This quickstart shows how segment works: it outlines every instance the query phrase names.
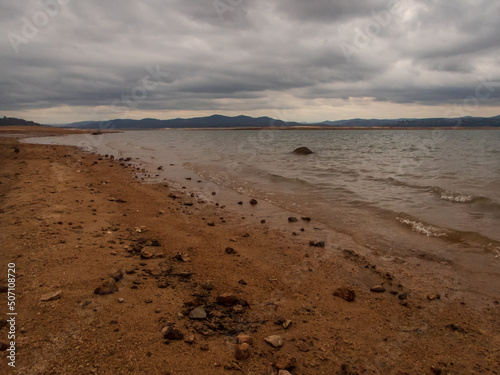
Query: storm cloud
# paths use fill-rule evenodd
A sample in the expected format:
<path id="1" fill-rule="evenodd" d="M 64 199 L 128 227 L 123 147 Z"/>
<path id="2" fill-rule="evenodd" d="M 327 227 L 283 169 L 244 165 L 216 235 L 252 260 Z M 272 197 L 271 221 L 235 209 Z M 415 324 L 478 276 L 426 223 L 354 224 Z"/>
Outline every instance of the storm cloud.
<path id="1" fill-rule="evenodd" d="M 45 122 L 58 122 L 126 117 L 152 117 L 167 118 L 212 113 L 273 115 L 273 111 L 289 111 L 288 120 L 301 121 L 328 120 L 351 117 L 406 117 L 438 115 L 494 115 L 500 102 L 500 2 L 493 0 L 392 0 L 342 1 L 296 0 L 211 0 L 205 1 L 183 0 L 133 2 L 113 0 L 105 1 L 45 0 L 20 2 L 8 0 L 0 3 L 0 114 L 17 115 Z"/>

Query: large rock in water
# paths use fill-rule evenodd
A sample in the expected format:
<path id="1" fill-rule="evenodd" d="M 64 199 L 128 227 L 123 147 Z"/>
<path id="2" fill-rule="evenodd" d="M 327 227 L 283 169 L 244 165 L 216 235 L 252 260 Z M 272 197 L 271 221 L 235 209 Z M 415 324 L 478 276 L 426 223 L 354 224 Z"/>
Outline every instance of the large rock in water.
<path id="1" fill-rule="evenodd" d="M 305 147 L 299 147 L 293 151 L 294 154 L 301 155 L 308 155 L 313 153 L 309 148 Z"/>

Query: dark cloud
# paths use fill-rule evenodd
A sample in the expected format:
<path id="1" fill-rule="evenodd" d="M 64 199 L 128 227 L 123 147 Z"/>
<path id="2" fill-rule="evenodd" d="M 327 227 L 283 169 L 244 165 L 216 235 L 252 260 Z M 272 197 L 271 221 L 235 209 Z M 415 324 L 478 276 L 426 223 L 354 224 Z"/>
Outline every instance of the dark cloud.
<path id="1" fill-rule="evenodd" d="M 157 111 L 165 110 L 254 111 L 273 109 L 285 105 L 291 108 L 314 111 L 315 101 L 344 100 L 367 98 L 386 103 L 408 103 L 436 106 L 459 102 L 476 93 L 478 86 L 487 85 L 489 95 L 482 95 L 479 106 L 498 105 L 500 96 L 499 40 L 500 30 L 500 4 L 494 0 L 479 0 L 473 3 L 465 0 L 321 1 L 278 0 L 270 1 L 227 0 L 205 1 L 186 0 L 127 2 L 121 0 L 97 1 L 48 0 L 19 2 L 8 0 L 0 4 L 0 111 L 19 111 L 66 106 L 92 108 L 119 104 L 134 109 Z"/>

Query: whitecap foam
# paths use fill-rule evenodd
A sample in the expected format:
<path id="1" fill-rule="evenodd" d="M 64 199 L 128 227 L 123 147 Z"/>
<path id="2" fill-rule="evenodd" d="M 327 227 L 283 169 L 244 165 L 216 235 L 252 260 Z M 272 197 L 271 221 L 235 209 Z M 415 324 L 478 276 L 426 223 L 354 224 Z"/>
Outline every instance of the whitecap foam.
<path id="1" fill-rule="evenodd" d="M 445 238 L 449 237 L 450 232 L 445 229 L 433 226 L 429 224 L 409 219 L 397 217 L 397 220 L 401 223 L 407 225 L 411 227 L 413 231 L 418 233 L 423 234 L 429 237 L 445 237 Z"/>

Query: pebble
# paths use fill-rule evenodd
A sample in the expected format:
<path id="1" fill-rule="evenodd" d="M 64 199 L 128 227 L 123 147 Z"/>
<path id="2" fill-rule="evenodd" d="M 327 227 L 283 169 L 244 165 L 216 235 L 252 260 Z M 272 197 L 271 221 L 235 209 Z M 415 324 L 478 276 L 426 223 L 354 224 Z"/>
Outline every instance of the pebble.
<path id="1" fill-rule="evenodd" d="M 349 302 L 353 302 L 355 299 L 355 292 L 351 289 L 348 287 L 340 287 L 332 294 L 335 296 L 341 298 Z"/>
<path id="2" fill-rule="evenodd" d="M 189 318 L 192 319 L 205 319 L 207 316 L 207 314 L 205 310 L 202 306 L 198 307 L 197 307 L 190 312 L 189 314 Z"/>
<path id="3" fill-rule="evenodd" d="M 295 217 L 289 217 L 288 220 L 288 222 L 298 222 L 298 219 Z"/>
<path id="4" fill-rule="evenodd" d="M 237 254 L 237 252 L 234 248 L 228 247 L 225 248 L 225 253 L 228 254 L 232 255 L 233 254 Z"/>
<path id="5" fill-rule="evenodd" d="M 62 291 L 60 290 L 55 292 L 54 292 L 43 295 L 40 299 L 40 301 L 44 302 L 53 301 L 61 298 L 61 295 Z"/>
<path id="6" fill-rule="evenodd" d="M 276 348 L 282 347 L 283 345 L 283 340 L 281 336 L 276 335 L 273 335 L 269 336 L 264 339 L 267 343 Z"/>
<path id="7" fill-rule="evenodd" d="M 168 325 L 170 326 L 167 326 L 162 329 L 162 333 L 164 338 L 170 340 L 182 340 L 184 337 L 183 333 L 172 325 Z"/>
<path id="8" fill-rule="evenodd" d="M 311 218 L 309 217 L 301 217 L 301 220 L 308 222 L 312 221 L 311 220 Z"/>
<path id="9" fill-rule="evenodd" d="M 256 205 L 258 203 L 257 200 L 253 199 L 252 199 L 248 202 L 252 205 Z"/>
<path id="10" fill-rule="evenodd" d="M 195 336 L 192 334 L 191 334 L 185 338 L 184 341 L 186 343 L 191 345 L 194 344 L 195 340 Z"/>
<path id="11" fill-rule="evenodd" d="M 381 285 L 378 285 L 371 287 L 370 290 L 375 293 L 384 293 L 386 290 L 386 288 Z"/>
<path id="12" fill-rule="evenodd" d="M 155 311 L 155 313 L 159 314 L 159 312 L 160 314 L 162 310 L 161 309 L 161 308 L 156 308 Z"/>
<path id="13" fill-rule="evenodd" d="M 289 370 L 293 369 L 296 365 L 296 361 L 295 357 L 293 357 L 287 354 L 283 355 L 279 355 L 274 363 L 274 367 L 275 367 L 280 370 Z"/>
<path id="14" fill-rule="evenodd" d="M 235 305 L 238 304 L 238 300 L 236 296 L 232 294 L 228 293 L 226 293 L 218 296 L 216 299 L 217 304 L 226 306 L 230 307 Z"/>
<path id="15" fill-rule="evenodd" d="M 238 304 L 239 305 L 236 305 L 232 307 L 232 311 L 235 313 L 242 313 L 243 311 L 243 306 Z"/>
<path id="16" fill-rule="evenodd" d="M 118 302 L 121 303 L 125 302 L 124 301 L 124 298 L 120 298 L 122 297 L 118 298 Z"/>
<path id="17" fill-rule="evenodd" d="M 140 253 L 140 257 L 143 259 L 150 259 L 154 257 L 153 253 L 145 249 L 142 249 Z"/>
<path id="18" fill-rule="evenodd" d="M 292 323 L 292 321 L 290 320 L 286 320 L 282 325 L 284 329 L 287 329 L 291 327 Z"/>
<path id="19" fill-rule="evenodd" d="M 119 291 L 118 286 L 114 280 L 115 279 L 110 279 L 102 284 L 94 290 L 94 294 L 101 295 L 105 295 L 112 294 Z"/>
<path id="20" fill-rule="evenodd" d="M 243 344 L 238 344 L 236 345 L 235 354 L 235 359 L 239 361 L 248 359 L 250 355 L 251 351 L 250 345 L 247 343 L 241 343 Z"/>
<path id="21" fill-rule="evenodd" d="M 253 344 L 253 340 L 251 336 L 250 335 L 241 333 L 237 337 L 237 343 L 240 344 L 246 343 L 250 345 L 252 345 Z"/>
<path id="22" fill-rule="evenodd" d="M 278 375 L 292 375 L 289 371 L 285 370 L 280 370 L 278 373 Z"/>
<path id="23" fill-rule="evenodd" d="M 440 294 L 433 294 L 431 295 L 427 295 L 427 297 L 430 301 L 435 300 L 439 300 L 441 298 Z"/>

